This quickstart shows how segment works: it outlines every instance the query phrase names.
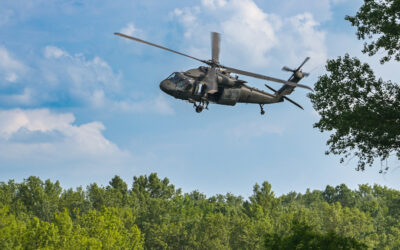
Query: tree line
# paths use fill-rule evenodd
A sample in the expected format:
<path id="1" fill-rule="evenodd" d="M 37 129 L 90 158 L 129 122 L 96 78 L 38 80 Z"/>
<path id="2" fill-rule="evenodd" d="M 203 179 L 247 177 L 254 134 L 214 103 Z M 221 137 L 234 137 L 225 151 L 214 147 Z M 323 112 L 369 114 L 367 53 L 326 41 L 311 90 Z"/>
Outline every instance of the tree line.
<path id="1" fill-rule="evenodd" d="M 359 185 L 358 190 L 351 190 L 344 184 L 334 187 L 328 185 L 324 190 L 307 190 L 304 194 L 293 192 L 276 197 L 268 182 L 254 185 L 253 194 L 246 199 L 229 193 L 224 195 L 207 196 L 198 191 L 184 193 L 172 185 L 167 178 L 160 179 L 155 172 L 147 176 L 134 177 L 131 188 L 120 177 L 114 176 L 107 186 L 100 186 L 94 183 L 85 188 L 63 189 L 58 181 L 43 180 L 32 176 L 19 183 L 12 180 L 0 183 L 0 249 L 194 249 L 396 249 L 400 248 L 400 191 L 380 186 Z"/>

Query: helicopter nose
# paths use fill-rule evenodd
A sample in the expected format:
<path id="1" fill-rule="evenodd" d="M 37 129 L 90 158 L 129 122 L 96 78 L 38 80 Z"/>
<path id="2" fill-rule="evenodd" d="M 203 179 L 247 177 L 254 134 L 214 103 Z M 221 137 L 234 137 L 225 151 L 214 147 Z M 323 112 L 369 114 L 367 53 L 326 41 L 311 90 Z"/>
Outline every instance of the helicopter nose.
<path id="1" fill-rule="evenodd" d="M 160 89 L 164 92 L 168 94 L 171 94 L 174 89 L 175 89 L 175 85 L 169 80 L 165 80 L 160 83 Z"/>

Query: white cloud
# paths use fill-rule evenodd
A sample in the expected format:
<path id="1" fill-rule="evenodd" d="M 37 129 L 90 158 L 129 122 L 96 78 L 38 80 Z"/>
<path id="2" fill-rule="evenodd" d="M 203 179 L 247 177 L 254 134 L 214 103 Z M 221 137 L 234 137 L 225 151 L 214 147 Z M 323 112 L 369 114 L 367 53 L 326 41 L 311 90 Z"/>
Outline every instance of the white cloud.
<path id="1" fill-rule="evenodd" d="M 134 25 L 132 22 L 129 22 L 126 26 L 121 29 L 120 32 L 121 33 L 131 36 L 137 35 L 135 34 L 139 31 L 138 30 Z"/>
<path id="2" fill-rule="evenodd" d="M 67 53 L 61 49 L 57 47 L 53 46 L 46 46 L 44 52 L 45 57 L 49 59 L 51 58 L 55 58 L 55 59 L 59 58 L 63 56 L 68 56 L 68 53 Z"/>
<path id="3" fill-rule="evenodd" d="M 227 44 L 231 43 L 232 47 L 239 48 L 232 51 L 240 51 L 243 57 L 248 57 L 248 61 L 255 65 L 264 64 L 268 63 L 268 57 L 267 53 L 272 48 L 277 45 L 278 40 L 276 36 L 276 31 L 280 28 L 281 24 L 279 20 L 275 16 L 264 12 L 251 0 L 232 0 L 229 4 L 232 15 L 228 20 L 222 22 L 221 25 L 223 32 L 226 36 Z"/>
<path id="4" fill-rule="evenodd" d="M 81 54 L 72 55 L 66 51 L 54 46 L 47 46 L 44 50 L 44 56 L 47 60 L 42 60 L 40 64 L 41 79 L 43 79 L 41 87 L 45 88 L 47 92 L 55 92 L 54 98 L 58 98 L 57 95 L 61 95 L 75 102 L 85 103 L 94 107 L 102 107 L 103 99 L 108 99 L 107 95 L 111 96 L 119 93 L 121 86 L 121 74 L 116 74 L 106 61 L 98 57 L 91 59 L 87 59 Z"/>
<path id="5" fill-rule="evenodd" d="M 244 65 L 248 68 L 263 69 L 269 64 L 297 64 L 307 56 L 311 56 L 314 65 L 324 62 L 326 58 L 325 33 L 319 30 L 319 24 L 310 13 L 297 14 L 293 16 L 285 17 L 272 13 L 268 13 L 255 4 L 253 0 L 228 0 L 224 1 L 208 0 L 203 0 L 201 5 L 190 8 L 175 9 L 172 16 L 178 19 L 184 28 L 184 36 L 190 46 L 189 50 L 196 56 L 204 57 L 210 54 L 209 31 L 217 31 L 222 33 L 221 50 L 221 60 L 222 64 Z"/>
<path id="6" fill-rule="evenodd" d="M 31 110 L 13 109 L 11 110 L 0 110 L 0 158 L 15 159 L 23 159 L 28 162 L 30 157 L 35 158 L 39 156 L 44 160 L 49 159 L 60 161 L 64 159 L 72 160 L 87 159 L 87 157 L 95 157 L 130 158 L 129 153 L 121 150 L 116 145 L 105 138 L 102 133 L 105 128 L 103 124 L 99 122 L 92 122 L 80 125 L 74 125 L 75 117 L 70 113 L 56 114 L 47 109 L 35 109 Z M 21 137 L 21 133 L 27 139 L 22 142 L 14 139 Z M 45 140 L 53 135 L 57 135 L 55 140 Z M 38 139 L 38 136 L 43 138 L 38 141 L 28 139 L 33 138 Z"/>
<path id="7" fill-rule="evenodd" d="M 54 87 L 56 91 L 63 91 L 63 94 L 67 93 L 74 99 L 81 101 L 94 108 L 104 108 L 109 110 L 136 113 L 143 113 L 148 112 L 162 114 L 166 115 L 175 113 L 168 102 L 161 96 L 155 98 L 142 101 L 133 101 L 129 99 L 129 95 L 126 94 L 121 83 L 122 74 L 115 74 L 107 62 L 97 56 L 92 59 L 86 59 L 83 55 L 79 54 L 72 55 L 62 49 L 52 46 L 46 46 L 44 54 L 48 60 L 43 64 L 45 78 L 54 83 Z M 64 87 L 60 85 L 68 84 Z"/>
<path id="8" fill-rule="evenodd" d="M 214 9 L 218 7 L 222 7 L 226 6 L 227 2 L 226 0 L 202 0 L 202 4 L 207 7 L 210 8 Z"/>
<path id="9" fill-rule="evenodd" d="M 132 176 L 136 168 L 137 159 L 128 151 L 123 150 L 104 136 L 105 126 L 100 122 L 95 121 L 78 125 L 74 124 L 75 118 L 72 113 L 56 113 L 46 109 L 33 109 L 27 110 L 13 109 L 11 110 L 0 110 L 0 169 L 3 175 L 12 178 L 21 174 L 25 177 L 29 175 L 39 175 L 43 178 L 57 179 L 77 185 L 100 179 L 108 179 L 117 174 L 124 176 Z"/>
<path id="10" fill-rule="evenodd" d="M 19 76 L 23 74 L 26 71 L 27 67 L 22 63 L 13 57 L 6 48 L 0 45 L 0 81 L 3 79 L 7 81 L 8 82 L 15 82 L 18 80 Z"/>
<path id="11" fill-rule="evenodd" d="M 327 58 L 327 50 L 325 42 L 326 32 L 319 30 L 319 23 L 314 20 L 313 16 L 309 12 L 285 19 L 283 27 L 279 34 L 280 42 L 277 48 L 280 52 L 281 55 L 285 55 L 289 60 L 289 62 L 300 63 L 308 55 L 311 59 L 305 67 L 309 69 L 318 66 L 324 65 Z M 297 67 L 295 64 L 290 67 Z"/>
<path id="12" fill-rule="evenodd" d="M 202 27 L 198 26 L 200 25 L 197 18 L 197 15 L 200 14 L 200 7 L 196 6 L 191 8 L 178 9 L 174 9 L 172 16 L 177 17 L 181 23 L 186 29 L 184 33 L 184 37 L 188 39 L 192 38 L 195 35 L 199 34 L 195 32 L 196 30 L 201 31 Z"/>
<path id="13" fill-rule="evenodd" d="M 26 81 L 19 83 L 19 89 L 15 90 L 10 87 L 10 91 L 0 94 L 0 104 L 4 107 L 36 107 L 45 105 L 49 103 L 57 103 L 60 105 L 69 104 L 87 106 L 91 108 L 136 113 L 141 113 L 148 112 L 160 114 L 173 114 L 174 112 L 168 101 L 163 97 L 149 98 L 145 100 L 132 100 L 134 95 L 123 86 L 121 73 L 115 73 L 109 64 L 101 58 L 96 56 L 91 59 L 87 59 L 83 54 L 71 54 L 65 50 L 55 46 L 46 46 L 43 50 L 43 55 L 40 59 L 34 60 L 34 64 L 29 72 L 25 77 Z M 15 81 L 18 77 L 15 73 L 25 72 L 26 66 L 12 57 L 8 51 L 1 47 L 0 49 L 0 68 L 0 78 L 3 72 L 9 74 L 4 76 L 10 81 Z"/>

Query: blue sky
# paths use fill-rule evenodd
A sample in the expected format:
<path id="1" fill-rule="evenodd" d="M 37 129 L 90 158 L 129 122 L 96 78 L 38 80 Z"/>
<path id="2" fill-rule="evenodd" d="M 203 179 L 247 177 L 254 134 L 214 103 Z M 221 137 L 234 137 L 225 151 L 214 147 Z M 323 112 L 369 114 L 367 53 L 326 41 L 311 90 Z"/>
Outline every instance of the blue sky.
<path id="1" fill-rule="evenodd" d="M 64 187 L 85 186 L 93 181 L 105 185 L 117 173 L 131 185 L 133 176 L 155 172 L 186 191 L 199 190 L 209 195 L 229 192 L 246 197 L 250 195 L 254 184 L 269 181 L 278 195 L 292 191 L 304 192 L 307 188 L 324 189 L 327 184 L 334 185 L 344 183 L 353 188 L 362 183 L 376 183 L 398 189 L 399 161 L 391 159 L 388 164 L 392 167 L 386 175 L 379 174 L 380 164 L 361 172 L 355 171 L 356 159 L 339 165 L 339 157 L 324 155 L 328 133 L 323 134 L 311 126 L 319 119 L 302 89 L 296 90 L 291 97 L 305 107 L 304 112 L 287 102 L 266 106 L 267 115 L 260 117 L 258 105 L 238 105 L 234 107 L 211 105 L 209 110 L 197 115 L 191 105 L 160 92 L 159 82 L 171 73 L 200 66 L 197 62 L 174 54 L 117 37 L 112 33 L 120 32 L 135 36 L 205 59 L 210 59 L 210 31 L 216 31 L 222 34 L 220 59 L 223 64 L 284 79 L 290 76 L 280 70 L 283 66 L 296 67 L 307 55 L 312 58 L 303 68 L 312 74 L 302 82 L 312 86 L 324 71 L 325 60 L 348 53 L 372 64 L 378 76 L 386 80 L 399 81 L 395 63 L 379 65 L 378 58 L 369 58 L 361 54 L 362 43 L 356 39 L 354 29 L 343 19 L 346 14 L 353 15 L 361 5 L 360 0 L 303 0 L 269 1 L 251 0 L 149 1 L 37 0 L 26 1 L 4 0 L 0 7 L 0 181 L 11 179 L 19 181 L 31 175 L 60 181 Z M 243 77 L 253 86 L 263 88 L 264 81 Z M 279 88 L 279 84 L 271 83 L 274 87 Z"/>

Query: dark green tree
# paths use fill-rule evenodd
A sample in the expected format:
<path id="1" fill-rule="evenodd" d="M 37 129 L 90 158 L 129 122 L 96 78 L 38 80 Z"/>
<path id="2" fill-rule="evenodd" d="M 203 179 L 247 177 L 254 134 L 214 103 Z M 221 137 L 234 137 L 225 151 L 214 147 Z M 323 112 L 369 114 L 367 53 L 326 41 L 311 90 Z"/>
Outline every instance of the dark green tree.
<path id="1" fill-rule="evenodd" d="M 58 208 L 58 200 L 61 193 L 62 189 L 59 182 L 52 183 L 49 179 L 44 182 L 37 177 L 31 176 L 18 186 L 17 194 L 16 195 L 16 199 L 22 203 L 26 207 L 29 212 L 43 220 L 50 221 L 53 216 L 54 212 L 56 212 Z"/>
<path id="2" fill-rule="evenodd" d="M 334 131 L 327 143 L 331 147 L 326 153 L 342 155 L 341 162 L 346 158 L 354 156 L 358 157 L 358 170 L 364 170 L 366 165 L 372 165 L 376 157 L 383 161 L 394 153 L 400 158 L 400 86 L 389 81 L 385 82 L 381 79 L 377 79 L 368 64 L 362 64 L 358 58 L 352 58 L 348 54 L 335 60 L 328 60 L 326 69 L 329 73 L 321 76 L 315 85 L 315 93 L 310 94 L 311 101 L 315 109 L 321 116 L 319 122 L 313 125 L 321 131 Z"/>
<path id="3" fill-rule="evenodd" d="M 268 249 L 280 250 L 299 249 L 305 249 L 309 250 L 316 249 L 330 249 L 334 250 L 339 249 L 368 249 L 365 245 L 352 238 L 348 237 L 341 236 L 336 233 L 332 231 L 325 233 L 318 233 L 314 231 L 311 227 L 304 223 L 296 221 L 294 221 L 293 225 L 289 234 L 285 236 L 286 235 L 279 235 L 276 233 L 272 234 L 268 234 L 265 239 L 265 247 Z"/>
<path id="4" fill-rule="evenodd" d="M 381 58 L 381 63 L 388 62 L 393 56 L 395 60 L 400 61 L 400 0 L 364 0 L 364 3 L 355 16 L 346 16 L 346 19 L 351 22 L 352 25 L 357 27 L 357 37 L 364 40 L 367 38 L 373 41 L 366 43 L 365 42 L 363 52 L 371 56 L 376 54 L 381 49 L 385 50 L 388 54 Z"/>

